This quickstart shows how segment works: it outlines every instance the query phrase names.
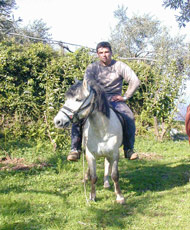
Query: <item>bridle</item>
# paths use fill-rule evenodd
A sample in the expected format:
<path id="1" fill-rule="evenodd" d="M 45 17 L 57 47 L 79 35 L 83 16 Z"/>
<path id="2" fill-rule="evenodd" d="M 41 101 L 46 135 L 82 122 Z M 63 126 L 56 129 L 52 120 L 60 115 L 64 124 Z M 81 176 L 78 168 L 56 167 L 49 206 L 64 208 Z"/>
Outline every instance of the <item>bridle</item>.
<path id="1" fill-rule="evenodd" d="M 90 93 L 88 97 L 85 98 L 85 99 L 78 109 L 75 111 L 66 106 L 63 106 L 61 110 L 60 111 L 65 114 L 71 123 L 77 123 L 84 119 L 86 120 L 93 111 L 94 109 L 94 93 L 92 89 L 90 89 Z M 87 117 L 81 119 L 79 118 L 79 114 L 80 112 L 85 110 L 90 106 L 92 105 L 91 109 L 87 116 Z M 91 97 L 92 97 L 90 101 L 87 105 L 85 105 L 86 101 Z M 70 116 L 67 112 L 71 113 L 71 114 Z"/>

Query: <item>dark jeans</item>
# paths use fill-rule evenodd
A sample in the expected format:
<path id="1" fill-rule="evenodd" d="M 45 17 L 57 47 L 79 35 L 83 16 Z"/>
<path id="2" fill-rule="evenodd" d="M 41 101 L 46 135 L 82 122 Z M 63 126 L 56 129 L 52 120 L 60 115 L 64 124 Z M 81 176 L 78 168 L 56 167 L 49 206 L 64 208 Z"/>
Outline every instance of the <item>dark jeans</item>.
<path id="1" fill-rule="evenodd" d="M 81 150 L 82 148 L 82 123 L 74 123 L 73 125 L 72 123 L 71 138 L 71 149 Z"/>
<path id="2" fill-rule="evenodd" d="M 122 114 L 125 120 L 126 126 L 124 127 L 123 140 L 124 150 L 132 149 L 134 148 L 135 138 L 135 132 L 136 128 L 135 125 L 134 116 L 132 112 L 128 106 L 123 102 L 110 102 L 111 106 L 116 110 Z M 82 140 L 82 124 L 79 124 L 77 123 L 72 125 L 71 136 L 71 149 L 74 149 L 81 150 Z"/>

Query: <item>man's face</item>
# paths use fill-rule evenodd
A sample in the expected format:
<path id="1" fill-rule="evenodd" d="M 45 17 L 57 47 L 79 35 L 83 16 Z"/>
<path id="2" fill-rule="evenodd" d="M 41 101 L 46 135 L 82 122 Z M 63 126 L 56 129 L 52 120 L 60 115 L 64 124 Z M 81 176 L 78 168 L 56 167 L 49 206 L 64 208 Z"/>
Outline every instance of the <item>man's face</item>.
<path id="1" fill-rule="evenodd" d="M 112 53 L 109 48 L 100 47 L 97 52 L 97 54 L 99 58 L 101 63 L 105 66 L 109 65 L 110 64 L 112 59 L 111 60 L 112 54 Z"/>

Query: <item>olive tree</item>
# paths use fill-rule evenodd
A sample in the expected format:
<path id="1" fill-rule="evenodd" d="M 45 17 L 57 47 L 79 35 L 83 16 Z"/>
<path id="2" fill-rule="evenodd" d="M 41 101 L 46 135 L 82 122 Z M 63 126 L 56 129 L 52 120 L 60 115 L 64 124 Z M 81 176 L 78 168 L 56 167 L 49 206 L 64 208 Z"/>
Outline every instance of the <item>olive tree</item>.
<path id="1" fill-rule="evenodd" d="M 141 81 L 141 86 L 138 95 L 138 101 L 135 96 L 136 104 L 140 103 L 140 108 L 138 111 L 138 117 L 141 122 L 142 127 L 148 129 L 148 126 L 154 125 L 155 132 L 158 139 L 162 139 L 167 130 L 171 126 L 176 108 L 176 101 L 179 97 L 181 86 L 185 74 L 185 65 L 184 58 L 186 55 L 187 50 L 182 36 L 172 38 L 167 28 L 161 26 L 160 22 L 154 19 L 148 15 L 127 17 L 127 9 L 122 6 L 115 11 L 115 16 L 119 21 L 112 33 L 110 41 L 116 53 L 121 57 L 125 57 L 125 59 L 133 60 L 133 62 L 129 64 L 139 77 Z M 147 60 L 145 64 L 150 66 L 151 71 L 149 71 L 147 67 L 141 63 L 142 59 Z M 144 67 L 144 72 L 139 71 L 138 65 Z M 131 103 L 135 103 L 132 98 Z"/>
<path id="2" fill-rule="evenodd" d="M 7 32 L 14 28 L 13 24 L 13 20 L 11 16 L 11 14 L 12 10 L 16 7 L 16 3 L 15 0 L 0 0 L 0 39 L 1 41 L 3 37 L 4 37 Z"/>
<path id="3" fill-rule="evenodd" d="M 189 24 L 190 20 L 190 1 L 188 0 L 163 0 L 163 5 L 165 8 L 169 8 L 168 7 L 175 10 L 178 10 L 178 15 L 176 15 L 176 19 L 179 25 L 179 27 L 185 27 L 188 22 Z"/>
<path id="4" fill-rule="evenodd" d="M 15 37 L 15 39 L 18 41 L 16 42 L 22 43 L 26 42 L 37 43 L 40 41 L 44 43 L 49 43 L 52 37 L 50 33 L 49 32 L 50 29 L 45 22 L 41 19 L 37 20 L 35 20 L 27 25 L 23 27 L 18 25 L 17 29 L 16 30 L 17 33 L 20 34 L 20 36 Z M 22 37 L 21 35 L 22 34 Z"/>

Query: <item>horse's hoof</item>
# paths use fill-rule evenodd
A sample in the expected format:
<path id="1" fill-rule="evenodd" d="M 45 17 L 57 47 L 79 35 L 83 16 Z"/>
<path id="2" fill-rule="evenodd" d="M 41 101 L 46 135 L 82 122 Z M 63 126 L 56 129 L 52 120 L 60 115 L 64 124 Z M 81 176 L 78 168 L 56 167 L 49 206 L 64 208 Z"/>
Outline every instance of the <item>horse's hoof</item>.
<path id="1" fill-rule="evenodd" d="M 95 202 L 96 201 L 95 198 L 90 198 L 90 202 Z"/>
<path id="2" fill-rule="evenodd" d="M 88 182 L 90 179 L 88 177 L 84 177 L 83 181 Z"/>
<path id="3" fill-rule="evenodd" d="M 84 177 L 82 180 L 83 183 L 87 183 L 89 180 L 89 178 L 88 177 Z"/>
<path id="4" fill-rule="evenodd" d="M 92 202 L 95 202 L 96 201 L 96 197 L 91 195 L 90 194 L 90 199 L 88 199 Z"/>
<path id="5" fill-rule="evenodd" d="M 104 185 L 104 186 L 105 189 L 109 189 L 110 187 L 110 186 L 109 182 L 105 182 Z"/>
<path id="6" fill-rule="evenodd" d="M 125 203 L 125 199 L 123 198 L 119 198 L 121 199 L 117 199 L 116 202 L 119 204 L 124 205 Z"/>
<path id="7" fill-rule="evenodd" d="M 89 180 L 82 179 L 81 182 L 83 183 L 87 183 L 88 181 Z"/>

